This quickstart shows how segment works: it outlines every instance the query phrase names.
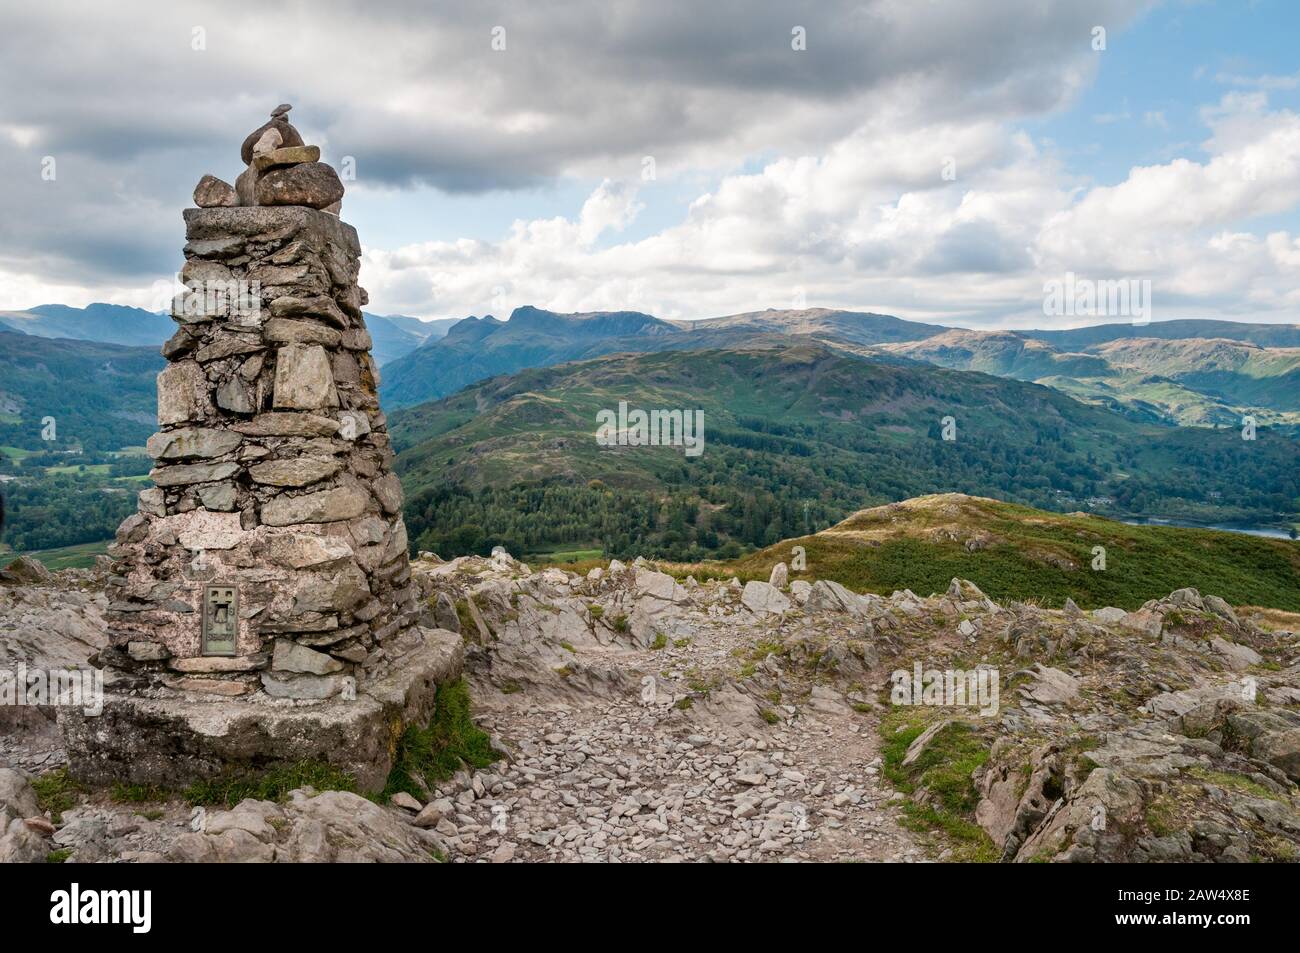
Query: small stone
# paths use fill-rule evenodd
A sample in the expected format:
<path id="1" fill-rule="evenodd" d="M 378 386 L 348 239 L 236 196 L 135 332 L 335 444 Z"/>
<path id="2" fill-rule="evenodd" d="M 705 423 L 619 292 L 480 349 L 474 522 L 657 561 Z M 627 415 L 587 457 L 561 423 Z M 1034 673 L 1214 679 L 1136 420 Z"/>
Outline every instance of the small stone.
<path id="1" fill-rule="evenodd" d="M 268 661 L 265 652 L 253 655 L 239 657 L 203 656 L 179 659 L 173 659 L 169 664 L 169 668 L 187 674 L 210 674 L 244 672 L 254 671 L 264 667 Z"/>
<path id="2" fill-rule="evenodd" d="M 262 672 L 261 679 L 264 690 L 273 697 L 312 700 L 322 700 L 338 694 L 342 687 L 342 677 L 335 675 L 326 676 L 306 675 L 298 675 L 287 677 L 278 677 L 268 672 Z"/>
<path id="3" fill-rule="evenodd" d="M 403 495 L 402 488 L 399 478 L 394 474 L 390 473 L 374 483 L 372 488 L 375 495 L 387 513 L 395 514 L 401 511 Z"/>
<path id="4" fill-rule="evenodd" d="M 150 641 L 132 641 L 127 644 L 127 653 L 132 660 L 143 662 L 164 661 L 171 656 L 171 652 L 161 643 Z"/>
<path id="5" fill-rule="evenodd" d="M 300 146 L 304 144 L 301 136 L 295 128 L 280 114 L 250 133 L 241 146 L 240 159 L 248 166 L 252 161 L 254 148 L 268 129 L 274 128 L 279 133 L 282 146 Z"/>
<path id="6" fill-rule="evenodd" d="M 422 810 L 423 805 L 409 793 L 403 792 L 398 792 L 390 797 L 390 803 L 397 807 L 414 812 L 418 812 Z"/>
<path id="7" fill-rule="evenodd" d="M 785 588 L 788 583 L 788 566 L 783 562 L 778 562 L 772 569 L 769 579 L 769 585 L 781 589 Z"/>
<path id="8" fill-rule="evenodd" d="M 265 324 L 265 337 L 268 342 L 275 344 L 316 344 L 331 348 L 338 347 L 341 341 L 341 334 L 336 330 L 314 322 L 279 318 L 273 318 Z"/>
<path id="9" fill-rule="evenodd" d="M 316 146 L 277 147 L 259 154 L 255 147 L 253 165 L 260 173 L 271 169 L 305 163 L 314 163 L 320 160 L 320 149 Z"/>
<path id="10" fill-rule="evenodd" d="M 228 430 L 209 428 L 182 428 L 177 430 L 156 433 L 148 439 L 146 446 L 149 455 L 158 460 L 172 460 L 190 458 L 210 458 L 220 456 L 233 450 L 243 442 L 241 436 Z"/>
<path id="11" fill-rule="evenodd" d="M 283 142 L 283 136 L 279 130 L 273 126 L 266 130 L 254 145 L 252 150 L 254 163 L 256 167 L 258 159 L 279 149 Z"/>
<path id="12" fill-rule="evenodd" d="M 230 207 L 238 205 L 238 199 L 235 188 L 223 180 L 206 173 L 199 181 L 193 193 L 193 200 L 199 208 Z"/>
<path id="13" fill-rule="evenodd" d="M 276 353 L 276 369 L 274 387 L 274 406 L 279 409 L 311 410 L 338 406 L 339 400 L 332 373 L 331 363 L 323 347 L 291 344 L 278 349 Z"/>
<path id="14" fill-rule="evenodd" d="M 286 487 L 298 487 L 321 481 L 338 473 L 343 464 L 335 458 L 299 457 L 291 459 L 270 461 L 254 465 L 249 468 L 249 474 L 254 481 L 261 484 Z"/>
<path id="15" fill-rule="evenodd" d="M 251 414 L 255 409 L 252 399 L 249 386 L 237 377 L 232 377 L 219 387 L 216 394 L 216 402 L 219 407 L 232 413 L 245 414 Z"/>
<path id="16" fill-rule="evenodd" d="M 225 482 L 210 486 L 199 488 L 200 501 L 205 509 L 222 512 L 229 512 L 235 509 L 237 504 L 237 490 L 235 484 L 230 482 Z"/>
<path id="17" fill-rule="evenodd" d="M 276 672 L 288 672 L 318 675 L 327 675 L 342 671 L 345 667 L 343 663 L 325 654 L 290 641 L 281 639 L 276 642 L 272 659 L 272 670 Z"/>
<path id="18" fill-rule="evenodd" d="M 236 463 L 204 463 L 202 464 L 178 465 L 155 468 L 150 473 L 150 477 L 158 487 L 169 487 L 226 480 L 239 472 L 240 466 Z M 219 507 L 208 507 L 214 509 L 222 509 Z"/>
<path id="19" fill-rule="evenodd" d="M 346 486 L 295 497 L 278 496 L 264 505 L 262 511 L 262 522 L 270 526 L 284 526 L 311 523 L 333 522 L 357 518 L 365 512 L 371 495 L 359 486 Z"/>

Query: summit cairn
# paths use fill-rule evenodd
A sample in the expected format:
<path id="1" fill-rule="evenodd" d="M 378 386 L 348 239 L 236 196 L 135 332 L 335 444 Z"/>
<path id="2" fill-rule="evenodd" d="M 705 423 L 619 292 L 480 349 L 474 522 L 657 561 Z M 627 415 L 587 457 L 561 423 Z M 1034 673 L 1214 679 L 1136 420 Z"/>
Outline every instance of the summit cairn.
<path id="1" fill-rule="evenodd" d="M 459 671 L 459 640 L 451 633 L 419 627 L 421 610 L 411 578 L 400 482 L 390 470 L 393 454 L 377 395 L 378 374 L 361 308 L 368 300 L 358 281 L 360 248 L 356 231 L 337 217 L 343 190 L 336 174 L 288 123 L 286 104 L 245 139 L 241 153 L 248 166 L 234 189 L 206 175 L 194 194 L 199 207 L 185 210 L 184 290 L 172 304 L 178 331 L 162 348 L 169 365 L 158 375 L 158 432 L 148 441 L 154 486 L 140 493 L 138 512 L 123 522 L 112 545 L 108 645 L 99 655 L 109 696 L 102 717 L 69 715 L 63 723 L 74 775 L 89 782 L 178 783 L 278 763 L 320 757 L 353 772 L 363 787 L 383 786 L 394 724 L 428 718 L 436 684 Z"/>

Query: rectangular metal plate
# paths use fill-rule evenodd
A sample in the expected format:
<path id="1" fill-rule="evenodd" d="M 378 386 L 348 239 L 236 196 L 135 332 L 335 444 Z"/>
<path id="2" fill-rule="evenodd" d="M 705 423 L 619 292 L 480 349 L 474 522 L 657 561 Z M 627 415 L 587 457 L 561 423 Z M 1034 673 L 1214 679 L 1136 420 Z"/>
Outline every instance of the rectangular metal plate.
<path id="1" fill-rule="evenodd" d="M 209 585 L 205 587 L 202 620 L 202 655 L 207 656 L 233 656 L 237 654 L 238 620 L 238 590 L 236 586 Z"/>

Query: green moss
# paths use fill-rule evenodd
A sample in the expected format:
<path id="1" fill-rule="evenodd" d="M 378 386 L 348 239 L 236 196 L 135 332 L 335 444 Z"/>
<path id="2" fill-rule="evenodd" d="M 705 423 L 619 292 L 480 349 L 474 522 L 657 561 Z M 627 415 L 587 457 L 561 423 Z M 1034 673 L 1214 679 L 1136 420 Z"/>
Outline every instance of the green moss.
<path id="1" fill-rule="evenodd" d="M 356 792 L 356 780 L 352 775 L 324 761 L 313 759 L 306 759 L 293 764 L 276 767 L 259 776 L 233 775 L 202 781 L 190 786 L 180 796 L 190 804 L 232 807 L 246 798 L 283 802 L 294 789 L 309 786 L 319 791 L 338 790 Z M 169 794 L 158 788 L 147 788 L 139 792 L 134 788 L 125 788 L 123 794 L 146 793 L 153 795 L 145 800 L 166 800 Z"/>
<path id="2" fill-rule="evenodd" d="M 683 711 L 690 710 L 693 706 L 693 699 L 689 696 L 685 696 L 674 703 L 674 708 Z"/>
<path id="3" fill-rule="evenodd" d="M 774 725 L 780 723 L 781 719 L 779 715 L 770 709 L 764 708 L 759 711 L 760 716 L 768 725 Z"/>
<path id="4" fill-rule="evenodd" d="M 57 849 L 50 852 L 46 855 L 46 863 L 59 864 L 64 863 L 72 854 L 72 849 Z"/>
<path id="5" fill-rule="evenodd" d="M 80 803 L 85 792 L 83 788 L 69 777 L 66 767 L 42 775 L 33 780 L 31 784 L 41 810 L 50 815 L 55 824 L 61 823 L 61 813 Z"/>
<path id="6" fill-rule="evenodd" d="M 489 736 L 472 722 L 469 692 L 466 683 L 463 679 L 439 687 L 435 710 L 429 725 L 424 728 L 409 726 L 401 737 L 388 782 L 381 796 L 383 801 L 400 791 L 422 798 L 426 789 L 448 779 L 463 766 L 484 768 L 499 760 Z"/>
<path id="7" fill-rule="evenodd" d="M 662 633 L 656 633 L 655 638 L 650 647 L 653 650 L 662 650 L 668 646 L 668 637 Z"/>

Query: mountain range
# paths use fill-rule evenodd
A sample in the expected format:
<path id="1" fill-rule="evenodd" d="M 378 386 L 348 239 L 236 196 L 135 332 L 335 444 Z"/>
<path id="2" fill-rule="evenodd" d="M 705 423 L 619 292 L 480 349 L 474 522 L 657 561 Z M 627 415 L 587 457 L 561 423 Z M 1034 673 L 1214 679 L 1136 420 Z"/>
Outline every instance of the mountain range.
<path id="1" fill-rule="evenodd" d="M 1066 331 L 985 331 L 947 328 L 874 313 L 811 309 L 792 311 L 769 310 L 694 321 L 664 321 L 639 312 L 603 312 L 566 315 L 525 306 L 515 311 L 508 322 L 489 317 L 465 319 L 443 338 L 432 340 L 385 366 L 381 397 L 388 408 L 400 408 L 447 396 L 472 383 L 501 374 L 615 353 L 766 346 L 773 340 L 817 342 L 850 353 L 912 361 L 1042 383 L 1084 401 L 1099 404 L 1142 421 L 1201 426 L 1240 426 L 1243 415 L 1251 414 L 1261 423 L 1300 423 L 1300 327 L 1173 320 L 1144 326 L 1112 325 Z"/>
<path id="2" fill-rule="evenodd" d="M 175 324 L 167 314 L 126 306 L 95 303 L 82 308 L 56 304 L 44 305 L 21 311 L 0 311 L 0 329 L 46 338 L 71 339 L 128 346 L 160 346 L 175 332 Z M 403 315 L 379 315 L 363 312 L 374 343 L 373 352 L 380 365 L 396 359 L 430 341 L 442 337 L 458 319 L 442 319 L 426 321 Z"/>

